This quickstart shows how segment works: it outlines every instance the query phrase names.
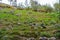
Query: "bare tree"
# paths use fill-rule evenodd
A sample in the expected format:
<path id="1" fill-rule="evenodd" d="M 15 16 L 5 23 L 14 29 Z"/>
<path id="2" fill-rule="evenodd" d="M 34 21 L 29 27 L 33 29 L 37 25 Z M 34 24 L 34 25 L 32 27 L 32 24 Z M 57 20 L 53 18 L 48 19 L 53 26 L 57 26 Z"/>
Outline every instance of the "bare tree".
<path id="1" fill-rule="evenodd" d="M 14 0 L 7 0 L 11 3 L 9 4 L 12 5 L 12 1 Z"/>
<path id="2" fill-rule="evenodd" d="M 33 0 L 30 0 L 31 6 L 34 10 L 37 10 L 38 9 L 38 5 L 39 5 L 37 1 Z"/>
<path id="3" fill-rule="evenodd" d="M 17 0 L 14 0 L 14 2 L 17 2 Z"/>
<path id="4" fill-rule="evenodd" d="M 17 5 L 17 0 L 14 0 L 12 3 L 12 5 L 16 7 Z"/>
<path id="5" fill-rule="evenodd" d="M 24 8 L 24 6 L 22 2 L 18 4 L 18 8 Z"/>
<path id="6" fill-rule="evenodd" d="M 1 0 L 0 0 L 1 3 L 3 1 Z"/>
<path id="7" fill-rule="evenodd" d="M 10 5 L 15 6 L 17 6 L 17 0 L 8 0 L 10 3 Z"/>
<path id="8" fill-rule="evenodd" d="M 28 0 L 25 0 L 25 4 L 28 8 Z"/>

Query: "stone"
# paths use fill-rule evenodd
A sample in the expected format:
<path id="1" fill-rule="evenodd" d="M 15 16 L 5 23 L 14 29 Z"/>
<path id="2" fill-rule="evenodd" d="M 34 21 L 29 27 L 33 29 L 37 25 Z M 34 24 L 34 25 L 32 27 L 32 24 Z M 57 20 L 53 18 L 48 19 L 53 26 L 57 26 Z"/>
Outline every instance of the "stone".
<path id="1" fill-rule="evenodd" d="M 36 40 L 34 39 L 36 38 L 32 37 L 27 40 Z"/>
<path id="2" fill-rule="evenodd" d="M 4 9 L 0 7 L 0 10 Z"/>
<path id="3" fill-rule="evenodd" d="M 29 11 L 29 12 L 26 13 L 31 14 L 33 13 Z"/>
<path id="4" fill-rule="evenodd" d="M 27 40 L 27 38 L 25 37 L 20 37 L 20 40 Z"/>
<path id="5" fill-rule="evenodd" d="M 19 22 L 16 24 L 20 25 L 22 23 Z"/>
<path id="6" fill-rule="evenodd" d="M 17 13 L 16 16 L 21 16 L 21 13 Z"/>
<path id="7" fill-rule="evenodd" d="M 11 14 L 14 15 L 14 10 L 12 10 L 8 12 Z"/>
<path id="8" fill-rule="evenodd" d="M 56 40 L 56 38 L 54 37 L 52 37 L 48 40 Z"/>
<path id="9" fill-rule="evenodd" d="M 46 28 L 43 22 L 40 26 L 43 28 Z"/>
<path id="10" fill-rule="evenodd" d="M 40 37 L 39 40 L 48 40 L 48 38 L 46 37 Z"/>

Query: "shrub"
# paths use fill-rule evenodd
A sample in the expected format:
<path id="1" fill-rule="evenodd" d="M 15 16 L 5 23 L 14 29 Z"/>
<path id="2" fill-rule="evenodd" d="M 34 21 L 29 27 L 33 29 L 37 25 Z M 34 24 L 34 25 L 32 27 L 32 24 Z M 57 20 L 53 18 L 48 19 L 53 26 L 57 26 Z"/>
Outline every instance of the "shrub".
<path id="1" fill-rule="evenodd" d="M 59 39 L 60 39 L 60 31 L 58 30 L 57 32 L 56 30 L 54 36 Z"/>
<path id="2" fill-rule="evenodd" d="M 40 36 L 43 37 L 51 37 L 51 35 L 49 33 L 45 32 L 41 32 Z"/>

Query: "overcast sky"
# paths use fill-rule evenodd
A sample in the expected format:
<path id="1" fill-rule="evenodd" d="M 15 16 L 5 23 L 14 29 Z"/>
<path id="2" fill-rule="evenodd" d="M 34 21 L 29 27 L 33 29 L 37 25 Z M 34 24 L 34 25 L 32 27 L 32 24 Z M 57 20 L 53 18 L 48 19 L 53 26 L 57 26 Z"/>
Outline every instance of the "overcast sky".
<path id="1" fill-rule="evenodd" d="M 59 0 L 37 0 L 40 4 L 44 5 L 45 4 L 50 4 L 52 7 L 54 3 L 58 1 Z M 24 5 L 25 0 L 17 0 L 17 3 L 22 2 Z M 8 0 L 2 0 L 3 3 L 5 3 L 9 4 Z M 29 1 L 31 0 L 27 0 Z"/>

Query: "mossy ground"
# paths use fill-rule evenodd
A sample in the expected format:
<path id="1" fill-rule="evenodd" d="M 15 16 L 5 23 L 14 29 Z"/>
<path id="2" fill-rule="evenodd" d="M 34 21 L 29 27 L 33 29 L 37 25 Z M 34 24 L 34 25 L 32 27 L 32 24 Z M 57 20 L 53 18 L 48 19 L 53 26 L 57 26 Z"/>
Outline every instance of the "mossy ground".
<path id="1" fill-rule="evenodd" d="M 60 20 L 58 19 L 58 15 L 60 15 L 55 12 L 48 13 L 42 12 L 35 12 L 31 10 L 24 10 L 26 9 L 22 10 L 19 10 L 15 9 L 15 10 L 8 8 L 2 8 L 0 11 L 0 31 L 1 35 L 0 38 L 2 38 L 4 36 L 9 36 L 13 38 L 15 35 L 23 36 L 28 37 L 36 37 L 34 36 L 38 37 L 41 36 L 45 36 L 49 37 L 54 35 L 53 34 L 56 30 L 60 30 L 60 27 L 59 27 L 55 25 L 60 24 Z M 45 27 L 47 28 L 44 28 L 40 25 L 43 24 L 44 26 Z M 49 36 L 47 36 L 47 35 L 48 35 Z"/>

